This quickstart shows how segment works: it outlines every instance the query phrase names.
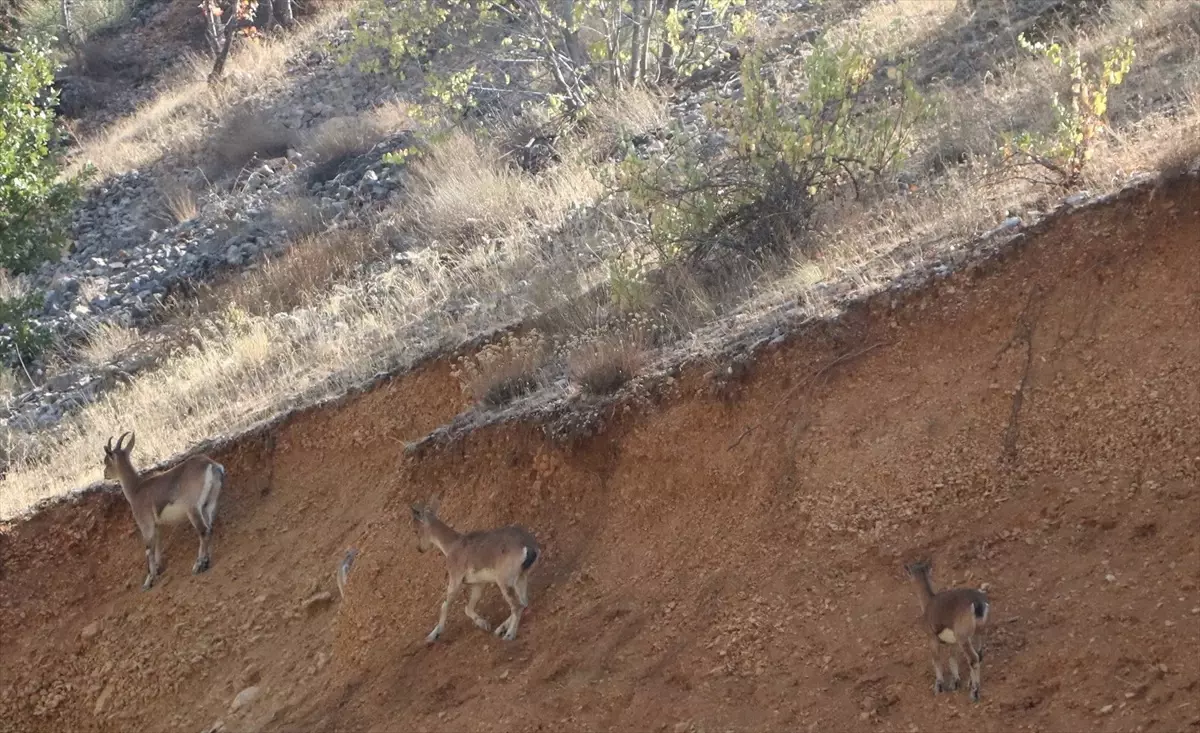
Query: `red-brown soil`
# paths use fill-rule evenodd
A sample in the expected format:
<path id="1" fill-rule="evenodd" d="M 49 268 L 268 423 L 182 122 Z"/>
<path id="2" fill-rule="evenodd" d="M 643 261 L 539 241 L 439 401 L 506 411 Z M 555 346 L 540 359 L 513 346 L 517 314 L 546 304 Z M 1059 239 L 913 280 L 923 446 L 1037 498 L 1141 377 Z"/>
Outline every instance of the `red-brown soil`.
<path id="1" fill-rule="evenodd" d="M 1057 221 L 1001 262 L 950 278 L 890 306 L 884 297 L 759 355 L 746 381 L 713 395 L 700 371 L 685 372 L 661 401 L 619 410 L 604 433 L 569 449 L 549 444 L 533 425 L 498 424 L 418 458 L 404 456 L 403 445 L 450 419 L 464 405 L 446 365 L 436 363 L 340 406 L 301 414 L 272 432 L 219 453 L 232 479 L 220 510 L 212 571 L 190 575 L 196 541 L 187 526 L 168 533 L 168 567 L 159 588 L 142 593 L 143 555 L 123 498 L 101 494 L 50 509 L 0 534 L 0 731 L 199 731 L 218 721 L 233 731 L 832 730 L 1200 731 L 1200 286 L 1200 184 L 1186 180 Z M 416 553 L 406 503 L 443 492 L 442 516 L 461 529 L 515 521 L 534 529 L 546 549 L 518 640 L 507 644 L 472 627 L 457 603 L 442 642 L 425 647 L 445 587 L 441 556 Z M 988 583 L 992 604 L 979 705 L 962 693 L 936 697 L 915 592 L 903 575 L 902 561 L 931 555 L 937 584 Z M 344 601 L 338 601 L 332 571 L 348 545 L 360 548 Z M 495 623 L 504 615 L 494 588 L 480 607 Z M 230 701 L 254 684 L 260 697 L 233 713 Z M 317 591 L 333 591 L 333 602 L 301 607 Z"/>

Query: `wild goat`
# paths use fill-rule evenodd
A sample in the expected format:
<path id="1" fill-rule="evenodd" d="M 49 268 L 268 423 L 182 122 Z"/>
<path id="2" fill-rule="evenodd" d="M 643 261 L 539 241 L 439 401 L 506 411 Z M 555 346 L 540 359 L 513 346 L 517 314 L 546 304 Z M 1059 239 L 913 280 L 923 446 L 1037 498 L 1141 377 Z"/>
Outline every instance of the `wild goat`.
<path id="1" fill-rule="evenodd" d="M 145 545 L 149 570 L 142 587 L 148 591 L 162 570 L 159 525 L 180 523 L 186 516 L 198 533 L 200 542 L 198 557 L 193 569 L 194 575 L 208 570 L 211 564 L 210 545 L 218 499 L 225 482 L 225 468 L 204 455 L 194 456 L 167 470 L 139 475 L 129 457 L 135 443 L 135 435 L 130 431 L 121 435 L 114 448 L 111 437 L 105 447 L 104 478 L 119 481 Z M 123 445 L 125 435 L 129 435 L 128 445 Z"/>
<path id="2" fill-rule="evenodd" d="M 934 593 L 931 578 L 931 562 L 919 561 L 905 567 L 906 572 L 916 585 L 922 609 L 922 624 L 931 636 L 931 647 L 935 672 L 935 693 L 958 689 L 960 682 L 957 657 L 951 648 L 949 656 L 951 679 L 949 687 L 944 682 L 941 659 L 948 646 L 957 644 L 966 657 L 970 667 L 970 700 L 977 702 L 980 696 L 980 665 L 983 657 L 982 642 L 977 649 L 974 642 L 988 621 L 989 603 L 984 592 L 973 588 L 953 588 Z"/>
<path id="3" fill-rule="evenodd" d="M 444 554 L 447 563 L 448 585 L 437 625 L 426 638 L 426 643 L 434 643 L 445 629 L 448 610 L 464 583 L 472 586 L 465 613 L 481 630 L 490 631 L 490 624 L 476 612 L 475 608 L 486 583 L 496 583 L 509 606 L 511 615 L 495 629 L 495 634 L 510 641 L 516 637 L 522 611 L 528 606 L 527 576 L 541 554 L 535 539 L 526 529 L 513 525 L 461 534 L 436 517 L 437 505 L 423 507 L 413 504 L 411 508 L 419 553 L 435 546 Z"/>

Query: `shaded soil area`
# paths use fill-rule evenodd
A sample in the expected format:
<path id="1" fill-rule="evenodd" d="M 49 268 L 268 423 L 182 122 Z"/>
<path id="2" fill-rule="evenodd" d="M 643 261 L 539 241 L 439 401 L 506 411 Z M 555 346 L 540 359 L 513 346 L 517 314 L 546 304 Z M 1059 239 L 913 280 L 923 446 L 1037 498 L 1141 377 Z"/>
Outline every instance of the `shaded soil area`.
<path id="1" fill-rule="evenodd" d="M 701 369 L 686 371 L 658 401 L 618 407 L 606 432 L 572 447 L 549 444 L 535 425 L 509 424 L 486 428 L 419 458 L 405 457 L 403 444 L 450 420 L 464 405 L 448 366 L 436 363 L 336 408 L 313 411 L 220 454 L 231 480 L 220 507 L 212 571 L 190 575 L 196 540 L 187 526 L 168 532 L 162 586 L 142 593 L 142 550 L 122 497 L 96 494 L 46 511 L 0 533 L 0 731 L 203 730 L 215 724 L 229 731 L 844 730 L 1200 730 L 1200 363 L 1200 184 L 1186 178 L 1111 206 L 1062 218 L 1007 257 L 902 297 L 881 296 L 760 355 L 746 378 L 714 394 Z M 473 627 L 456 603 L 442 641 L 426 647 L 445 586 L 441 556 L 417 553 L 406 504 L 441 493 L 443 518 L 463 530 L 516 521 L 534 530 L 545 549 L 517 641 L 505 643 Z M 936 585 L 986 583 L 992 604 L 979 705 L 961 693 L 935 697 L 927 644 L 917 627 L 918 600 L 900 565 L 921 555 L 933 558 Z M 347 546 L 360 549 L 342 601 L 332 573 Z M 494 624 L 504 618 L 503 602 L 492 588 L 479 607 Z"/>

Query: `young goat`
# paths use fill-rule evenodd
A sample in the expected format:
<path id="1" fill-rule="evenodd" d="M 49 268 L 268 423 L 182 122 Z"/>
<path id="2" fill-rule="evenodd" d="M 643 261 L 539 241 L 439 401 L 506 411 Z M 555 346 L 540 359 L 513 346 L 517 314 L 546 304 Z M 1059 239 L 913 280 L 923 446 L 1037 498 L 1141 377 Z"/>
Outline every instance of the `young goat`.
<path id="1" fill-rule="evenodd" d="M 136 439 L 132 431 L 121 434 L 114 448 L 111 437 L 105 447 L 104 479 L 119 481 L 145 545 L 149 570 L 142 589 L 149 590 L 162 570 L 159 525 L 178 523 L 186 517 L 198 533 L 200 542 L 198 557 L 193 569 L 194 575 L 209 570 L 211 537 L 219 495 L 225 483 L 225 468 L 206 456 L 194 456 L 167 470 L 139 475 L 129 458 Z M 126 435 L 130 435 L 128 445 L 122 445 Z"/>
<path id="2" fill-rule="evenodd" d="M 936 678 L 935 693 L 958 689 L 960 682 L 957 656 L 949 649 L 951 680 L 949 687 L 945 684 L 941 662 L 942 654 L 952 645 L 958 645 L 970 664 L 970 696 L 972 701 L 978 701 L 980 696 L 980 666 L 982 659 L 982 643 L 977 649 L 974 642 L 986 624 L 989 612 L 989 601 L 982 591 L 971 588 L 946 589 L 935 593 L 932 586 L 930 561 L 921 561 L 905 566 L 906 572 L 916 585 L 922 609 L 922 624 L 931 636 L 931 647 Z"/>
<path id="3" fill-rule="evenodd" d="M 510 609 L 510 616 L 495 629 L 495 633 L 508 641 L 516 637 L 522 611 L 528 606 L 527 576 L 541 554 L 536 541 L 530 532 L 516 525 L 460 534 L 436 517 L 436 505 L 423 507 L 414 504 L 411 508 L 417 539 L 417 550 L 423 553 L 434 545 L 447 557 L 448 585 L 437 625 L 426 638 L 426 644 L 437 640 L 445 628 L 448 610 L 464 583 L 471 586 L 465 613 L 481 630 L 490 631 L 490 624 L 476 612 L 475 608 L 486 583 L 496 583 Z"/>

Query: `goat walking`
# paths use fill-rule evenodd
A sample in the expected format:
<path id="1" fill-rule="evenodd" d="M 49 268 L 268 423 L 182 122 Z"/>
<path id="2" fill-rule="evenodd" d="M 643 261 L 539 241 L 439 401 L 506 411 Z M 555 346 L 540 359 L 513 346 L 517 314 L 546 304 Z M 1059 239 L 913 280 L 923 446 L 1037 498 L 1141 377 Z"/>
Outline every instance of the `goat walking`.
<path id="1" fill-rule="evenodd" d="M 514 525 L 460 534 L 436 516 L 436 505 L 423 507 L 413 504 L 411 510 L 419 552 L 424 552 L 434 545 L 447 559 L 448 584 L 437 625 L 426 638 L 426 644 L 436 641 L 444 630 L 449 608 L 464 584 L 471 586 L 465 613 L 481 630 L 490 631 L 490 624 L 474 610 L 486 583 L 495 583 L 509 606 L 511 615 L 495 629 L 495 634 L 510 641 L 516 638 L 522 612 L 528 605 L 527 577 L 541 554 L 532 533 Z"/>
<path id="2" fill-rule="evenodd" d="M 967 659 L 970 669 L 970 700 L 977 702 L 980 696 L 980 668 L 983 655 L 982 643 L 977 648 L 974 641 L 986 625 L 990 608 L 986 593 L 973 588 L 955 588 L 934 592 L 931 579 L 931 563 L 925 560 L 905 566 L 905 570 L 916 586 L 922 609 L 922 624 L 929 634 L 935 672 L 935 693 L 958 689 L 960 681 L 957 657 L 950 648 L 949 661 L 951 681 L 948 687 L 944 681 L 941 660 L 947 648 L 957 645 Z"/>

